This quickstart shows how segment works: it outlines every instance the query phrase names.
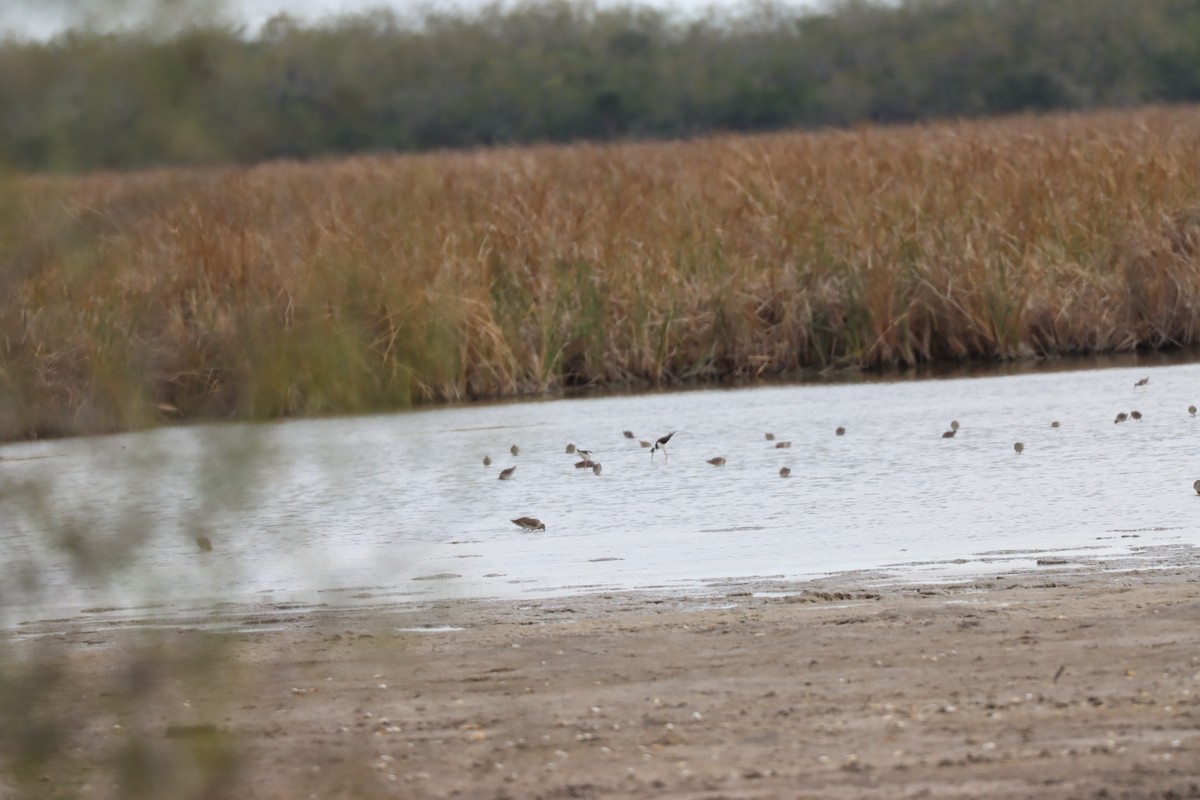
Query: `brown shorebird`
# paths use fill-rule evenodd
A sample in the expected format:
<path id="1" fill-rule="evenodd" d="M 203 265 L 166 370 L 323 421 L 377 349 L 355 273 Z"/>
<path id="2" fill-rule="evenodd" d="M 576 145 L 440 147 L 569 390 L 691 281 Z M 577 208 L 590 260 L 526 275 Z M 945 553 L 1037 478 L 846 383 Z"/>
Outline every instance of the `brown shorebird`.
<path id="1" fill-rule="evenodd" d="M 644 440 L 639 440 L 639 445 L 643 448 L 650 448 L 652 444 L 648 441 Z"/>
<path id="2" fill-rule="evenodd" d="M 499 480 L 506 480 L 510 479 L 512 475 L 516 468 L 516 466 L 513 466 L 502 470 L 499 474 Z"/>
<path id="3" fill-rule="evenodd" d="M 789 441 L 780 441 L 775 444 L 775 449 L 786 449 L 791 447 L 792 443 Z"/>
<path id="4" fill-rule="evenodd" d="M 519 451 L 518 445 L 514 444 L 513 444 L 510 449 L 511 454 L 514 456 L 518 455 Z"/>
<path id="5" fill-rule="evenodd" d="M 960 426 L 959 422 L 956 420 L 952 420 L 950 424 L 950 429 L 954 431 L 958 430 Z"/>
<path id="6" fill-rule="evenodd" d="M 1130 416 L 1133 420 L 1137 421 L 1141 420 L 1143 416 L 1140 411 L 1134 410 L 1130 412 Z"/>
<path id="7" fill-rule="evenodd" d="M 624 438 L 629 439 L 634 439 L 635 437 L 632 431 L 627 430 L 623 431 Z"/>
<path id="8" fill-rule="evenodd" d="M 602 464 L 598 463 L 593 463 L 592 468 L 593 473 L 598 476 L 601 474 L 602 468 Z"/>
<path id="9" fill-rule="evenodd" d="M 576 446 L 572 443 L 568 443 L 565 449 L 565 453 L 572 454 L 576 452 Z"/>
<path id="10" fill-rule="evenodd" d="M 1024 444 L 1021 442 L 1016 442 L 1013 447 L 1015 452 L 1019 455 L 1023 452 L 1024 448 Z"/>
<path id="11" fill-rule="evenodd" d="M 1115 424 L 1123 422 L 1128 418 L 1128 414 L 1125 412 L 1119 412 L 1116 416 L 1114 423 Z"/>
<path id="12" fill-rule="evenodd" d="M 1191 416 L 1195 416 L 1197 412 L 1197 409 L 1195 405 L 1189 405 L 1188 409 L 1189 413 Z"/>
<path id="13" fill-rule="evenodd" d="M 485 455 L 483 459 L 483 464 L 485 467 L 491 465 L 492 461 L 488 455 Z"/>
<path id="14" fill-rule="evenodd" d="M 664 464 L 670 459 L 666 447 L 666 445 L 672 437 L 676 431 L 672 431 L 656 440 L 651 452 L 652 461 L 654 453 L 659 449 L 662 449 L 664 453 Z"/>
<path id="15" fill-rule="evenodd" d="M 1147 385 L 1149 381 L 1149 377 L 1145 377 L 1135 382 L 1135 387 Z"/>
<path id="16" fill-rule="evenodd" d="M 1194 482 L 1193 487 L 1196 491 L 1199 496 L 1200 494 L 1200 480 L 1198 480 Z"/>
<path id="17" fill-rule="evenodd" d="M 707 460 L 707 464 L 708 463 L 715 466 L 722 466 L 726 464 L 726 459 L 721 456 L 717 456 Z"/>
<path id="18" fill-rule="evenodd" d="M 545 531 L 545 525 L 539 519 L 528 517 L 523 517 L 511 520 L 516 525 L 527 531 L 540 530 Z"/>
<path id="19" fill-rule="evenodd" d="M 1060 422 L 1058 421 L 1053 421 L 1050 427 L 1055 428 L 1059 428 L 1060 426 Z"/>
<path id="20" fill-rule="evenodd" d="M 765 440 L 767 441 L 771 441 L 775 440 L 775 434 L 771 432 L 766 432 L 765 435 Z"/>
<path id="21" fill-rule="evenodd" d="M 838 426 L 835 431 L 836 436 L 841 436 L 845 435 L 846 430 L 843 426 Z"/>
<path id="22" fill-rule="evenodd" d="M 212 542 L 207 536 L 197 536 L 195 540 L 197 545 L 202 552 L 210 552 L 212 549 Z"/>
<path id="23" fill-rule="evenodd" d="M 790 468 L 786 467 L 782 467 L 779 471 L 780 477 L 785 478 L 789 477 L 791 473 Z"/>
<path id="24" fill-rule="evenodd" d="M 595 463 L 589 459 L 585 459 L 578 462 L 576 462 L 574 466 L 578 469 L 589 469 L 594 467 Z"/>
<path id="25" fill-rule="evenodd" d="M 946 430 L 942 435 L 942 438 L 954 438 L 957 432 L 957 429 Z"/>

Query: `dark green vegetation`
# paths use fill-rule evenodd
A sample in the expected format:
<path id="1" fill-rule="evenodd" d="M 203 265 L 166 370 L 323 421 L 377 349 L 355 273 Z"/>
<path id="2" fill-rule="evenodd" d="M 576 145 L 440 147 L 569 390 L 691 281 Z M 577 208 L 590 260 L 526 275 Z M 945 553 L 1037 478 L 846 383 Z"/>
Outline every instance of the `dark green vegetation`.
<path id="1" fill-rule="evenodd" d="M 219 24 L 165 36 L 74 33 L 48 43 L 0 42 L 0 162 L 26 170 L 121 168 L 161 164 L 204 164 L 365 152 L 623 137 L 685 137 L 711 132 L 888 122 L 1052 109 L 1085 109 L 1200 100 L 1200 4 L 1192 0 L 904 0 L 898 4 L 851 0 L 818 12 L 769 4 L 694 20 L 638 6 L 603 11 L 584 4 L 540 0 L 508 8 L 494 6 L 475 15 L 431 13 L 411 20 L 378 14 L 308 26 L 278 19 L 253 40 Z"/>

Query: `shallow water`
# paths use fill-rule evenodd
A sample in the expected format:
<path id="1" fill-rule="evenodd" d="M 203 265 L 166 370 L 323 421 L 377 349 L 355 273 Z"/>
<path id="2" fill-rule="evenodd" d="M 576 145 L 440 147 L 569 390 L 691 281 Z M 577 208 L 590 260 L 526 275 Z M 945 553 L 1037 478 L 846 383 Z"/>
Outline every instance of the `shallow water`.
<path id="1" fill-rule="evenodd" d="M 1033 566 L 1038 556 L 1131 552 L 1158 545 L 1200 545 L 1197 442 L 1200 424 L 1186 409 L 1200 400 L 1200 364 L 963 379 L 717 390 L 439 409 L 390 415 L 257 425 L 199 426 L 101 438 L 11 445 L 0 450 L 0 604 L 24 614 L 155 603 L 260 599 L 352 603 L 455 597 L 535 597 L 604 589 L 693 588 L 712 581 L 758 577 L 801 579 L 852 570 L 903 570 L 946 575 Z M 675 429 L 667 461 L 621 435 L 626 428 L 647 441 Z M 574 468 L 567 442 L 593 449 L 604 474 Z M 523 532 L 509 521 L 518 515 L 541 518 L 547 531 Z M 1114 425 L 1115 413 L 1134 409 L 1145 418 Z M 953 418 L 963 425 L 953 440 L 940 436 Z M 793 445 L 781 450 L 763 438 L 766 430 Z M 196 535 L 210 538 L 213 552 L 199 552 Z M 513 480 L 498 481 L 499 469 L 514 465 Z M 722 468 L 705 462 L 718 454 L 728 459 Z"/>

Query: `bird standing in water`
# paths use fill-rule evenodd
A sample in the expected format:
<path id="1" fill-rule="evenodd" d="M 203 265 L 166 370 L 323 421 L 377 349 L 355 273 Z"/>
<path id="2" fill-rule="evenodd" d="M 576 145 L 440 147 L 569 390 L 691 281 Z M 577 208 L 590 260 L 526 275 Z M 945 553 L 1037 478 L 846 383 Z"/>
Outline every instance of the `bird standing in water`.
<path id="1" fill-rule="evenodd" d="M 499 474 L 499 480 L 506 480 L 510 479 L 512 475 L 516 468 L 516 466 L 513 466 L 502 470 Z"/>
<path id="2" fill-rule="evenodd" d="M 1014 445 L 1014 450 L 1019 456 L 1023 452 L 1024 446 L 1022 442 L 1016 442 Z"/>
<path id="3" fill-rule="evenodd" d="M 528 517 L 523 517 L 511 520 L 516 525 L 527 531 L 538 530 L 545 531 L 545 525 L 539 519 Z"/>
<path id="4" fill-rule="evenodd" d="M 676 431 L 672 431 L 672 432 L 657 439 L 651 451 L 651 455 L 652 461 L 654 453 L 659 449 L 662 449 L 664 453 L 664 464 L 670 459 L 666 447 L 666 445 L 672 437 Z"/>

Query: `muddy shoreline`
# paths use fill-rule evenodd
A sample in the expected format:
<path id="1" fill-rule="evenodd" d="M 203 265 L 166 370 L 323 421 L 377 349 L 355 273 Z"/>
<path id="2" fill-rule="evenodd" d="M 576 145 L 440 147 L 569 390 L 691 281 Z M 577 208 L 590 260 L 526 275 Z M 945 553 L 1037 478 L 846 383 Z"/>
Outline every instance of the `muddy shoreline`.
<path id="1" fill-rule="evenodd" d="M 70 678 L 71 692 L 47 697 L 42 716 L 69 715 L 77 724 L 61 757 L 45 767 L 34 795 L 8 777 L 0 796 L 75 796 L 120 797 L 126 788 L 108 760 L 122 743 L 138 737 L 184 774 L 199 740 L 226 743 L 237 756 L 237 768 L 209 776 L 221 795 L 249 797 L 663 797 L 696 798 L 843 797 L 1198 797 L 1200 788 L 1200 560 L 1193 548 L 1158 548 L 1153 558 L 1084 561 L 935 584 L 903 583 L 880 573 L 845 575 L 789 587 L 770 581 L 736 582 L 704 596 L 648 592 L 610 593 L 520 601 L 458 601 L 343 609 L 258 608 L 225 634 L 206 629 L 213 615 L 159 625 L 100 625 L 96 614 L 22 626 L 5 645 L 10 657 L 49 657 Z M 118 689 L 149 651 L 162 675 L 149 689 Z M 203 677 L 175 671 L 209 653 Z"/>

